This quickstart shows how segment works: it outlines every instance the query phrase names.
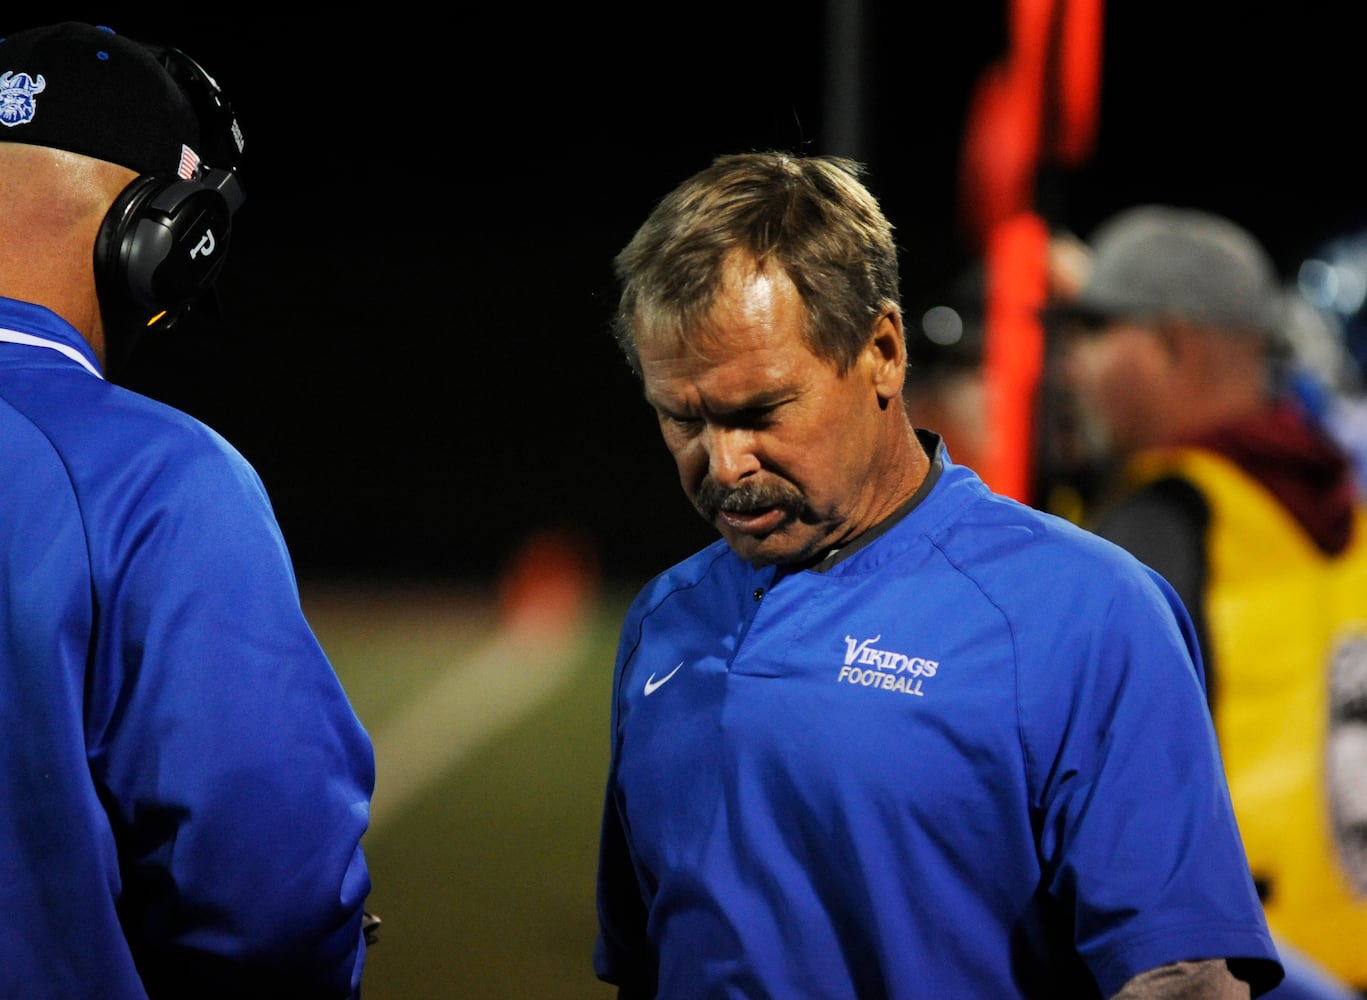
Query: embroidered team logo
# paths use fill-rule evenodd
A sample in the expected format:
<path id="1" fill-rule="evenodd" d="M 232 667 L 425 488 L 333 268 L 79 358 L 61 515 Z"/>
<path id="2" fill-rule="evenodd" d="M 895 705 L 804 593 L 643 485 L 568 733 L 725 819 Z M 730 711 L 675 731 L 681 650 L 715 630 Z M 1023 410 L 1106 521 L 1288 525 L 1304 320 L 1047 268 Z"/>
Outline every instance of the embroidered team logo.
<path id="1" fill-rule="evenodd" d="M 45 78 L 40 74 L 35 80 L 27 73 L 16 74 L 12 71 L 5 71 L 0 77 L 0 124 L 10 127 L 28 123 L 33 119 L 36 109 L 36 95 L 42 92 L 46 86 Z"/>
<path id="2" fill-rule="evenodd" d="M 918 696 L 925 696 L 922 688 L 923 680 L 932 677 L 937 673 L 939 665 L 937 661 L 880 648 L 876 645 L 881 639 L 881 633 L 875 637 L 858 640 L 848 635 L 844 637 L 845 647 L 844 663 L 838 674 L 838 682 L 895 693 Z"/>

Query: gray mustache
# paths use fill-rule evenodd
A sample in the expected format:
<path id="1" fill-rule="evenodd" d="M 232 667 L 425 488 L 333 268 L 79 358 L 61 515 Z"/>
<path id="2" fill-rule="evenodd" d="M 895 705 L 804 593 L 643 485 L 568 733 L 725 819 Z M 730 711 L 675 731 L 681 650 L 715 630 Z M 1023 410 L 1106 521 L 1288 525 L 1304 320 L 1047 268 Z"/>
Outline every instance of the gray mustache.
<path id="1" fill-rule="evenodd" d="M 784 483 L 768 483 L 742 486 L 734 489 L 723 488 L 711 479 L 704 479 L 694 499 L 694 506 L 708 522 L 714 521 L 722 511 L 734 513 L 752 513 L 760 510 L 777 507 L 791 514 L 800 515 L 806 508 L 806 504 L 799 491 Z"/>

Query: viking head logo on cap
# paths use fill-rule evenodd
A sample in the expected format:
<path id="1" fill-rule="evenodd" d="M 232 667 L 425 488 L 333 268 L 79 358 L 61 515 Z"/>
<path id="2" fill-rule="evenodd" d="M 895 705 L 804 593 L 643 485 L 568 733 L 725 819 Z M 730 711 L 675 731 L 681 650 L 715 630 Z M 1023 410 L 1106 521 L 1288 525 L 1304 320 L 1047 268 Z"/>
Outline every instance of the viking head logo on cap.
<path id="1" fill-rule="evenodd" d="M 0 77 L 0 124 L 11 127 L 32 121 L 36 107 L 35 97 L 45 89 L 46 83 L 45 78 L 40 74 L 35 81 L 28 73 L 15 74 L 11 71 L 5 71 Z"/>

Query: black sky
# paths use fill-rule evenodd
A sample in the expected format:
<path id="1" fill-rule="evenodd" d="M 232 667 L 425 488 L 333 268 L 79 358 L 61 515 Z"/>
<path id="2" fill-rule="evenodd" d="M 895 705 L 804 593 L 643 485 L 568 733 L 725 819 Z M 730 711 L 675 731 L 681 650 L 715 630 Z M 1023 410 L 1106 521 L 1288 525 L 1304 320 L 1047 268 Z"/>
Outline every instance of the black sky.
<path id="1" fill-rule="evenodd" d="M 129 382 L 208 421 L 244 452 L 265 479 L 302 575 L 487 577 L 528 531 L 553 525 L 594 538 L 609 572 L 636 582 L 714 536 L 685 503 L 646 406 L 605 330 L 612 302 L 611 259 L 662 193 L 718 153 L 765 146 L 858 154 L 899 233 L 908 308 L 934 297 L 968 259 L 953 216 L 960 139 L 970 87 L 1006 42 L 1004 6 L 982 0 L 938 5 L 875 0 L 851 9 L 802 0 L 795 3 L 612 3 L 534 11 L 521 5 L 423 15 L 392 4 L 361 8 L 361 16 L 165 15 L 82 8 L 69 15 L 186 50 L 218 78 L 240 113 L 248 144 L 244 172 L 249 201 L 235 221 L 220 322 L 205 316 L 143 350 Z M 1166 200 L 1224 211 L 1260 233 L 1287 272 L 1322 238 L 1362 224 L 1367 201 L 1355 148 L 1363 84 L 1357 72 L 1358 33 L 1333 6 L 1241 5 L 1218 17 L 1205 5 L 1162 0 L 1108 9 L 1101 128 L 1088 166 L 1051 181 L 1050 221 L 1084 235 L 1103 215 L 1138 200 Z M 865 33 L 854 63 L 860 121 L 830 122 L 832 12 L 863 10 Z M 0 31 L 24 26 L 6 13 Z"/>

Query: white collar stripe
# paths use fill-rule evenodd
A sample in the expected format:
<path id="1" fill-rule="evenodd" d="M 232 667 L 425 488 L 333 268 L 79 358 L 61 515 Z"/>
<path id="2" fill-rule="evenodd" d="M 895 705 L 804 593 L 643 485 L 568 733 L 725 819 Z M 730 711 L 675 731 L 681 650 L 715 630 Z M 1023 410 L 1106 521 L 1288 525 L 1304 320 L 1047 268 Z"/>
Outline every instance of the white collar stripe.
<path id="1" fill-rule="evenodd" d="M 0 328 L 0 342 L 9 342 L 24 345 L 46 347 L 57 351 L 76 361 L 97 377 L 104 378 L 89 360 L 77 349 L 68 345 L 55 341 L 16 331 Z"/>

